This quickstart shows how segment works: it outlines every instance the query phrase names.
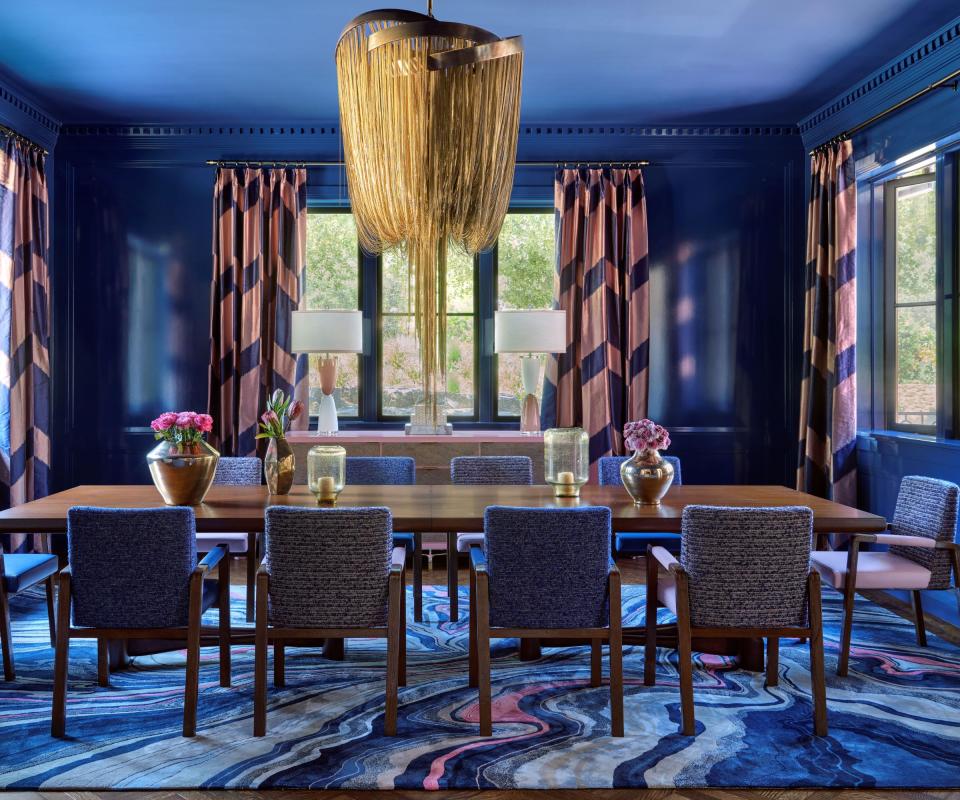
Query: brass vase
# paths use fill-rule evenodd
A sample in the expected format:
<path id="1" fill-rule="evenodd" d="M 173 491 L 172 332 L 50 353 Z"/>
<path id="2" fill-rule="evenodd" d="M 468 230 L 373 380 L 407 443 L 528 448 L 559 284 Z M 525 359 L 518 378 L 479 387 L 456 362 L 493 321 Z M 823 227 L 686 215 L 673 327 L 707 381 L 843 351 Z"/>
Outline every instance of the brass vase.
<path id="1" fill-rule="evenodd" d="M 663 459 L 657 450 L 636 451 L 633 456 L 622 463 L 620 470 L 623 485 L 637 506 L 659 506 L 663 497 L 671 486 L 674 478 L 674 469 L 671 463 Z"/>
<path id="2" fill-rule="evenodd" d="M 220 454 L 206 442 L 201 440 L 193 443 L 176 443 L 168 441 L 160 441 L 146 456 L 151 475 L 155 485 L 167 505 L 178 506 L 195 506 L 202 503 L 213 481 Z"/>
<path id="3" fill-rule="evenodd" d="M 295 458 L 293 450 L 285 437 L 270 438 L 264 461 L 264 471 L 268 492 L 272 495 L 285 495 L 289 493 L 293 485 L 295 468 Z"/>

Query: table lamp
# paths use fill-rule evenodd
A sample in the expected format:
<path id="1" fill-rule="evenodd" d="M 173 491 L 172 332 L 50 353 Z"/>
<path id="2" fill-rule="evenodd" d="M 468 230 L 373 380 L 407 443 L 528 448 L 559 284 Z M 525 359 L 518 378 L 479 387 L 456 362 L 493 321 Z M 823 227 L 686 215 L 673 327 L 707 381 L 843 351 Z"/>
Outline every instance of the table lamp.
<path id="1" fill-rule="evenodd" d="M 330 435 L 338 431 L 337 412 L 333 395 L 337 378 L 337 362 L 335 353 L 361 353 L 363 349 L 362 322 L 361 311 L 346 311 L 293 311 L 292 316 L 291 351 L 295 353 L 321 353 L 325 356 L 320 360 L 321 397 L 317 421 L 317 435 Z"/>
<path id="2" fill-rule="evenodd" d="M 521 432 L 532 436 L 540 433 L 540 412 L 536 392 L 540 381 L 541 359 L 540 354 L 566 352 L 566 310 L 512 310 L 495 312 L 494 328 L 495 353 L 525 353 L 521 360 L 521 374 L 524 396 L 521 408 Z"/>

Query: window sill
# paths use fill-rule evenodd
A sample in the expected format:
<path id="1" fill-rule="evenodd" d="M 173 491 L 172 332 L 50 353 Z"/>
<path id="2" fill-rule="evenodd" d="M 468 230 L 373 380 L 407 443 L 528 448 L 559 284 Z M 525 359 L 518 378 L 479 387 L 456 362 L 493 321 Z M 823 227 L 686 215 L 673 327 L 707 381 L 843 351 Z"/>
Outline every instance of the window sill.
<path id="1" fill-rule="evenodd" d="M 923 447 L 949 448 L 960 452 L 960 440 L 938 438 L 934 435 L 929 435 L 903 431 L 881 429 L 858 431 L 858 449 L 875 451 L 879 442 L 886 441 Z"/>

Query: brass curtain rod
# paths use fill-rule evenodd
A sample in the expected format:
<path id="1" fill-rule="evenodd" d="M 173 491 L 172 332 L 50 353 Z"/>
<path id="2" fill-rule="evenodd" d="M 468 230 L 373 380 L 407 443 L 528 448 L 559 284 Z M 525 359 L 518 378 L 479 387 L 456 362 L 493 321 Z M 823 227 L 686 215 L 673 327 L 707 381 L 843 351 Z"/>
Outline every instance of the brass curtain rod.
<path id="1" fill-rule="evenodd" d="M 956 92 L 960 86 L 960 70 L 959 68 L 943 78 L 919 90 L 913 94 L 881 111 L 855 126 L 825 141 L 810 151 L 809 155 L 813 155 L 818 151 L 837 142 L 845 140 L 891 114 L 896 112 L 938 89 L 947 88 L 952 89 Z"/>
<path id="2" fill-rule="evenodd" d="M 638 167 L 648 166 L 652 163 L 647 160 L 633 160 L 629 161 L 516 161 L 516 166 L 529 167 L 551 167 L 555 168 L 566 167 L 621 167 L 626 168 L 634 166 Z M 204 163 L 210 166 L 279 166 L 302 167 L 312 166 L 333 167 L 343 167 L 343 161 L 305 161 L 301 160 L 285 161 L 241 160 L 208 160 Z"/>
<path id="3" fill-rule="evenodd" d="M 40 145 L 35 142 L 20 134 L 16 131 L 4 125 L 0 124 L 0 135 L 6 135 L 19 141 L 23 144 L 34 149 L 41 151 L 44 155 L 48 155 L 48 151 Z"/>

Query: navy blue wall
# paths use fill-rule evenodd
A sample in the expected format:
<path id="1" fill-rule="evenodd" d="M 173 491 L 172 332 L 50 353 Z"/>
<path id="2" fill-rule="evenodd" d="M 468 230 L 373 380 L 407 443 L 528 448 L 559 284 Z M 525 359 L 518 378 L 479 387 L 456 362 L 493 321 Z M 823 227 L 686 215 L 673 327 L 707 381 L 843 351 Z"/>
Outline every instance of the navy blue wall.
<path id="1" fill-rule="evenodd" d="M 794 454 L 799 338 L 802 148 L 796 129 L 546 127 L 522 129 L 519 155 L 521 160 L 651 159 L 646 169 L 651 259 L 652 360 L 650 413 L 673 429 L 674 449 L 691 481 L 791 483 Z M 151 444 L 145 425 L 157 412 L 172 407 L 205 407 L 207 392 L 212 172 L 205 159 L 260 158 L 337 159 L 339 140 L 329 128 L 262 129 L 78 128 L 63 129 L 57 151 L 56 177 L 58 204 L 53 295 L 55 308 L 54 479 L 58 489 L 81 482 L 147 481 L 143 455 Z M 553 205 L 552 168 L 520 167 L 513 200 L 518 205 Z M 311 202 L 329 204 L 346 201 L 338 168 L 313 168 L 308 179 Z"/>

